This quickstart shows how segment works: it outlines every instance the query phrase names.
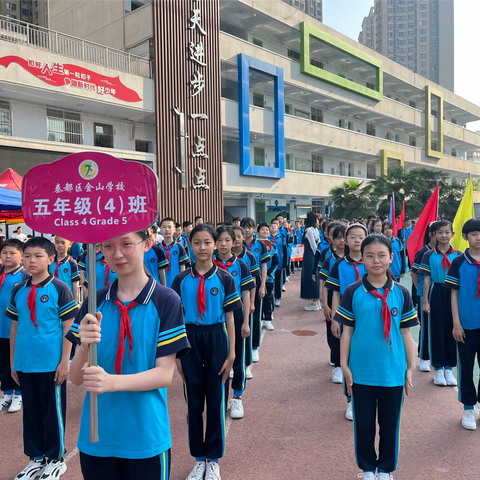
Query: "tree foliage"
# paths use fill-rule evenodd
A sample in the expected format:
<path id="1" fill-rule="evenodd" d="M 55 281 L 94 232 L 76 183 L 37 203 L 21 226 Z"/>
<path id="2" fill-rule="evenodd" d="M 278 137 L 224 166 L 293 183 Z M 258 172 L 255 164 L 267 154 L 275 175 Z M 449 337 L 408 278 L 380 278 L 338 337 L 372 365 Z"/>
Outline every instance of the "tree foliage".
<path id="1" fill-rule="evenodd" d="M 372 213 L 370 194 L 371 189 L 371 185 L 365 185 L 365 182 L 351 179 L 353 180 L 345 181 L 342 186 L 336 187 L 330 191 L 335 207 L 332 213 L 332 218 L 336 219 L 345 218 L 349 220 L 360 217 L 367 216 Z"/>

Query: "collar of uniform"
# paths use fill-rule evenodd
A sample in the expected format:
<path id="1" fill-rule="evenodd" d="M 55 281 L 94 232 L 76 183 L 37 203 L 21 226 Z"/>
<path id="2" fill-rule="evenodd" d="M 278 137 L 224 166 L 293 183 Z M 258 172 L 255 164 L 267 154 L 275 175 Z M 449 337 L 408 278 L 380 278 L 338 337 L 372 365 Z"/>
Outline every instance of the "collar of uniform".
<path id="1" fill-rule="evenodd" d="M 333 249 L 332 251 L 332 255 L 335 260 L 339 260 L 337 259 L 342 258 L 344 257 L 340 257 Z"/>
<path id="2" fill-rule="evenodd" d="M 210 279 L 217 271 L 217 267 L 213 262 L 213 265 L 211 269 L 205 274 L 204 273 L 205 278 Z M 194 277 L 199 275 L 199 274 L 196 269 L 196 265 L 194 264 L 191 269 L 192 275 Z"/>
<path id="3" fill-rule="evenodd" d="M 478 262 L 470 255 L 469 248 L 467 248 L 464 253 L 466 260 L 469 264 L 474 264 Z"/>
<path id="4" fill-rule="evenodd" d="M 148 304 L 151 298 L 156 286 L 156 281 L 149 274 L 147 283 L 138 296 L 133 300 L 138 304 Z M 109 289 L 105 298 L 107 300 L 115 300 L 119 301 L 117 291 L 118 283 L 118 279 L 116 279 Z"/>
<path id="5" fill-rule="evenodd" d="M 237 256 L 235 255 L 233 255 L 225 262 L 218 257 L 218 251 L 214 256 L 216 260 L 217 260 L 223 263 L 229 262 L 233 264 L 236 262 Z"/>
<path id="6" fill-rule="evenodd" d="M 358 261 L 356 261 L 349 256 L 350 255 L 345 255 L 345 259 L 347 262 L 347 263 L 351 264 L 355 263 L 359 264 L 357 263 L 363 263 L 362 259 L 361 259 Z"/>
<path id="7" fill-rule="evenodd" d="M 242 245 L 242 252 L 238 255 L 236 255 L 238 256 L 236 257 L 241 259 L 245 257 L 246 253 L 247 250 L 246 250 L 245 246 Z"/>
<path id="8" fill-rule="evenodd" d="M 20 266 L 19 267 L 7 273 L 13 274 L 11 275 L 15 275 L 24 267 Z M 5 271 L 5 267 L 3 264 L 0 269 L 0 274 L 4 273 Z"/>
<path id="9" fill-rule="evenodd" d="M 335 252 L 334 247 L 333 249 L 333 244 L 330 244 L 328 248 L 329 248 L 332 254 L 336 253 Z"/>
<path id="10" fill-rule="evenodd" d="M 46 286 L 52 281 L 54 277 L 53 274 L 49 274 L 49 276 L 43 281 L 38 284 L 37 285 L 41 287 L 45 287 Z M 32 284 L 32 277 L 29 277 L 27 281 L 25 286 L 29 288 Z"/>
<path id="11" fill-rule="evenodd" d="M 164 247 L 169 247 L 176 244 L 176 243 L 175 239 L 173 239 L 172 243 L 168 245 L 166 244 L 164 240 L 162 240 L 161 245 Z"/>
<path id="12" fill-rule="evenodd" d="M 370 292 L 374 290 L 377 290 L 377 287 L 375 287 L 368 281 L 367 276 L 368 275 L 365 275 L 362 280 L 362 281 L 365 291 Z M 385 289 L 389 289 L 391 291 L 394 286 L 394 282 L 393 282 L 392 278 L 388 277 L 387 281 L 383 287 L 381 288 Z"/>
<path id="13" fill-rule="evenodd" d="M 454 250 L 452 246 L 450 244 L 448 251 L 444 253 L 447 255 L 450 255 Z M 445 252 L 440 252 L 442 251 L 438 250 L 438 247 L 435 247 L 434 252 L 441 255 Z"/>
<path id="14" fill-rule="evenodd" d="M 59 263 L 61 264 L 68 263 L 66 262 L 70 259 L 70 255 L 68 255 Z M 54 261 L 56 264 L 57 260 L 57 256 L 56 255 Z"/>

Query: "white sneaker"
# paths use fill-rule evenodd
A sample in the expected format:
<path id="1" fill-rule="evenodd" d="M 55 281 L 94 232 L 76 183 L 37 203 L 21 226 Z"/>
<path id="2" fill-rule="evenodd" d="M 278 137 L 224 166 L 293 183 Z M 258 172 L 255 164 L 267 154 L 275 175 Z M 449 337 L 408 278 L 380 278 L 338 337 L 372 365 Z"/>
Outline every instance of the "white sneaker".
<path id="1" fill-rule="evenodd" d="M 434 384 L 440 386 L 446 386 L 447 384 L 445 377 L 444 369 L 439 369 L 441 370 L 436 370 L 434 380 Z"/>
<path id="2" fill-rule="evenodd" d="M 274 329 L 274 327 L 271 321 L 265 321 L 265 327 L 267 331 L 273 331 Z"/>
<path id="3" fill-rule="evenodd" d="M 285 286 L 282 286 L 282 292 L 286 292 L 286 290 Z"/>
<path id="4" fill-rule="evenodd" d="M 332 373 L 332 379 L 333 383 L 340 384 L 343 382 L 343 373 L 341 368 L 339 367 L 335 367 Z"/>
<path id="5" fill-rule="evenodd" d="M 265 327 L 265 322 L 263 319 L 261 322 L 261 328 L 264 329 Z"/>
<path id="6" fill-rule="evenodd" d="M 23 480 L 34 479 L 41 475 L 46 467 L 47 464 L 45 458 L 41 460 L 36 460 L 32 458 L 28 464 L 15 478 L 15 480 Z"/>
<path id="7" fill-rule="evenodd" d="M 22 408 L 23 403 L 22 400 L 22 396 L 20 395 L 14 395 L 13 398 L 12 402 L 8 410 L 9 413 L 12 413 L 20 411 Z"/>
<path id="8" fill-rule="evenodd" d="M 317 301 L 313 300 L 310 305 L 309 305 L 303 308 L 308 311 L 309 311 L 313 310 L 316 306 L 316 302 Z"/>
<path id="9" fill-rule="evenodd" d="M 275 307 L 280 307 L 281 305 L 280 299 L 275 299 Z"/>
<path id="10" fill-rule="evenodd" d="M 259 354 L 258 349 L 254 349 L 256 350 L 252 350 L 252 361 L 256 363 L 257 362 L 259 362 Z"/>
<path id="11" fill-rule="evenodd" d="M 229 375 L 230 380 L 231 379 L 235 378 L 234 377 L 234 371 L 232 368 Z"/>
<path id="12" fill-rule="evenodd" d="M 232 401 L 231 406 L 231 410 L 230 414 L 232 419 L 240 419 L 244 417 L 244 410 L 242 400 L 237 398 L 233 398 Z"/>
<path id="13" fill-rule="evenodd" d="M 378 472 L 377 476 L 378 480 L 393 480 L 393 476 L 389 473 L 382 472 Z"/>
<path id="14" fill-rule="evenodd" d="M 359 474 L 358 473 L 358 477 L 363 479 L 366 480 L 375 480 L 376 476 L 374 472 L 363 472 Z"/>
<path id="15" fill-rule="evenodd" d="M 444 371 L 446 383 L 449 386 L 457 386 L 457 381 L 454 376 L 452 370 L 448 369 L 445 369 L 445 373 Z"/>
<path id="16" fill-rule="evenodd" d="M 420 362 L 419 366 L 419 370 L 423 372 L 430 372 L 431 370 L 430 365 L 430 361 L 421 359 Z"/>
<path id="17" fill-rule="evenodd" d="M 477 427 L 476 420 L 476 416 L 474 410 L 464 410 L 463 418 L 462 421 L 462 425 L 465 429 L 470 430 L 475 430 Z"/>
<path id="18" fill-rule="evenodd" d="M 42 475 L 41 474 L 40 480 L 56 480 L 67 470 L 67 466 L 63 460 L 49 460 Z"/>
<path id="19" fill-rule="evenodd" d="M 6 395 L 4 394 L 0 400 L 0 412 L 3 411 L 8 410 L 12 403 L 13 399 L 13 395 Z"/>
<path id="20" fill-rule="evenodd" d="M 335 366 L 335 364 L 334 363 L 330 361 L 329 364 L 331 366 Z"/>
<path id="21" fill-rule="evenodd" d="M 219 466 L 217 462 L 208 462 L 207 464 L 206 471 L 205 480 L 221 480 Z"/>
<path id="22" fill-rule="evenodd" d="M 313 311 L 318 311 L 322 309 L 322 307 L 320 301 L 317 301 L 310 310 Z"/>
<path id="23" fill-rule="evenodd" d="M 346 419 L 350 421 L 353 421 L 353 414 L 352 403 L 350 402 L 348 402 L 347 409 L 345 415 Z"/>
<path id="24" fill-rule="evenodd" d="M 286 277 L 286 282 L 289 282 L 290 280 L 289 276 Z"/>
<path id="25" fill-rule="evenodd" d="M 251 369 L 251 365 L 246 367 L 246 379 L 249 380 L 247 379 L 252 379 L 253 377 L 252 371 Z"/>
<path id="26" fill-rule="evenodd" d="M 197 461 L 194 466 L 193 469 L 189 475 L 186 480 L 203 480 L 204 478 L 205 473 L 206 469 L 206 462 L 204 461 Z"/>

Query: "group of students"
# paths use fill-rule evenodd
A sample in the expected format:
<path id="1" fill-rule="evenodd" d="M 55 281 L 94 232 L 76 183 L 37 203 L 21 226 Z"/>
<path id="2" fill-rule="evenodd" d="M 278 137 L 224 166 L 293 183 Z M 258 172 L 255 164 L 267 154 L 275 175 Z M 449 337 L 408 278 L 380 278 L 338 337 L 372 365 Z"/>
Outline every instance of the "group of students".
<path id="1" fill-rule="evenodd" d="M 461 234 L 470 246 L 464 253 L 456 251 L 449 243 L 454 234 L 451 222 L 441 220 L 432 223 L 425 234 L 424 247 L 417 252 L 412 268 L 412 295 L 399 282 L 405 271 L 402 242 L 392 236 L 392 224 L 373 219 L 368 227 L 364 223 L 356 222 L 346 225 L 340 222 L 324 222 L 323 233 L 329 245 L 321 250 L 319 257 L 320 296 L 327 325 L 327 341 L 330 348 L 330 362 L 333 367 L 332 377 L 333 383 L 343 383 L 347 402 L 346 419 L 354 421 L 356 458 L 364 479 L 392 479 L 392 472 L 398 468 L 399 434 L 403 396 L 409 394 L 416 364 L 414 345 L 409 329 L 421 322 L 418 350 L 420 371 L 429 372 L 432 365 L 435 369 L 434 384 L 440 386 L 457 386 L 451 369 L 458 366 L 459 400 L 464 406 L 462 426 L 470 430 L 476 430 L 475 404 L 480 400 L 480 384 L 476 390 L 474 382 L 475 357 L 480 363 L 480 311 L 476 303 L 480 295 L 480 218 L 465 222 Z M 375 448 L 377 415 L 380 428 L 380 440 L 378 456 Z"/>
<path id="2" fill-rule="evenodd" d="M 273 331 L 273 309 L 279 307 L 284 276 L 288 271 L 288 245 L 291 235 L 279 216 L 269 224 L 256 225 L 252 218 L 214 226 L 197 217 L 195 224 L 184 222 L 182 235 L 178 235 L 177 223 L 170 217 L 159 221 L 160 243 L 155 225 L 144 231 L 129 233 L 96 246 L 95 272 L 88 272 L 88 252 L 72 252 L 72 242 L 57 236 L 53 244 L 48 238 L 32 237 L 24 243 L 17 239 L 5 240 L 0 254 L 2 265 L 0 280 L 0 335 L 1 409 L 10 412 L 21 410 L 23 401 L 24 451 L 30 461 L 15 479 L 57 479 L 66 471 L 65 452 L 66 379 L 86 389 L 78 443 L 83 477 L 88 480 L 111 478 L 169 478 L 171 443 L 165 387 L 170 384 L 176 367 L 183 380 L 188 422 L 189 449 L 196 462 L 187 480 L 220 480 L 219 460 L 224 455 L 226 414 L 237 420 L 245 415 L 242 398 L 253 362 L 258 362 L 262 327 Z M 99 442 L 89 443 L 90 394 L 99 394 Z M 89 274 L 96 277 L 97 314 L 88 314 Z M 98 367 L 88 365 L 88 346 L 98 342 Z M 228 402 L 231 378 L 233 398 Z M 207 411 L 206 426 L 203 417 L 205 402 Z"/>

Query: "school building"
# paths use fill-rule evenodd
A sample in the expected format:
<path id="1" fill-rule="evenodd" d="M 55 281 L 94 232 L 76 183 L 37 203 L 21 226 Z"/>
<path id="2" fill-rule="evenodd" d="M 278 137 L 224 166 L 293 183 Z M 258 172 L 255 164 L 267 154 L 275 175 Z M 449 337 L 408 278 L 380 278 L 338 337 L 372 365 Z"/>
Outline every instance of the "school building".
<path id="1" fill-rule="evenodd" d="M 304 216 L 309 209 L 327 215 L 332 208 L 329 190 L 349 180 L 367 181 L 385 173 L 390 165 L 446 171 L 452 181 L 463 182 L 469 174 L 480 178 L 480 135 L 465 127 L 480 118 L 478 106 L 342 34 L 283 1 L 219 0 L 177 0 L 173 2 L 124 2 L 106 0 L 99 2 L 97 14 L 92 16 L 90 1 L 49 0 L 49 30 L 35 27 L 35 34 L 11 26 L 13 20 L 0 17 L 0 65 L 11 54 L 36 63 L 27 69 L 14 62 L 7 68 L 0 66 L 0 99 L 5 102 L 5 108 L 0 107 L 0 144 L 10 157 L 0 156 L 1 168 L 7 163 L 22 174 L 32 162 L 45 162 L 87 147 L 126 159 L 150 162 L 160 176 L 160 214 L 172 214 L 181 220 L 200 214 L 213 221 L 248 215 L 260 222 L 285 209 L 291 219 Z M 52 66 L 53 62 L 76 65 L 119 82 L 126 97 L 98 91 L 103 84 L 85 88 L 85 79 L 71 76 L 82 71 L 70 68 L 69 76 L 63 76 L 62 86 L 42 79 L 45 64 Z M 40 45 L 37 31 L 45 32 L 45 42 Z M 91 16 L 91 22 L 76 21 Z"/>

